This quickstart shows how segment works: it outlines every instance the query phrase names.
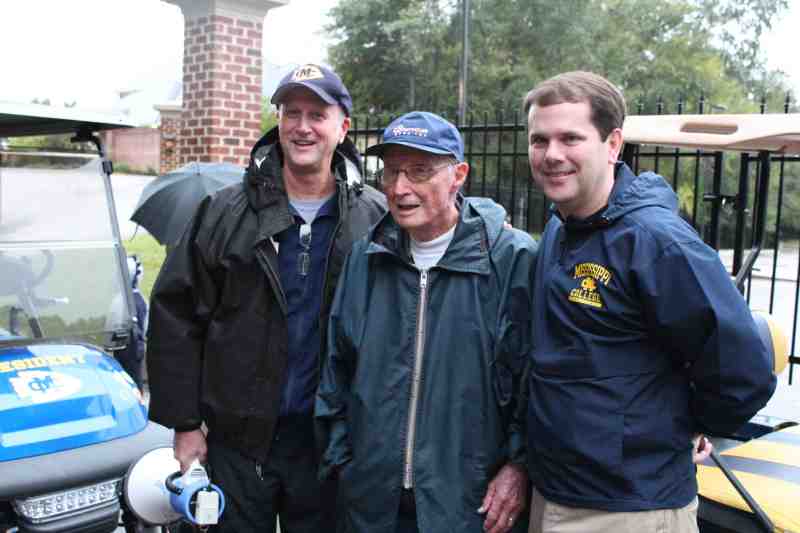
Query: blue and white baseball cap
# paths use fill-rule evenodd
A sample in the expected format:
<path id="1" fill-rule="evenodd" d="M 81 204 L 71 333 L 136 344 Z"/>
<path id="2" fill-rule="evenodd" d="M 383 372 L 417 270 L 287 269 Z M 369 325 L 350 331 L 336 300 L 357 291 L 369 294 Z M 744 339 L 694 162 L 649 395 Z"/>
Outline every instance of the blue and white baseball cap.
<path id="1" fill-rule="evenodd" d="M 461 135 L 457 128 L 450 122 L 438 115 L 429 112 L 413 111 L 396 119 L 388 125 L 384 131 L 381 143 L 369 147 L 366 151 L 366 155 L 375 155 L 382 157 L 385 150 L 392 145 L 399 145 L 439 155 L 452 155 L 460 162 L 464 162 L 464 147 Z"/>
<path id="2" fill-rule="evenodd" d="M 279 105 L 287 93 L 297 87 L 304 87 L 310 90 L 329 105 L 339 105 L 348 117 L 352 112 L 352 99 L 347 89 L 338 75 L 330 69 L 324 66 L 315 64 L 305 64 L 288 73 L 280 82 L 271 98 L 271 103 Z"/>

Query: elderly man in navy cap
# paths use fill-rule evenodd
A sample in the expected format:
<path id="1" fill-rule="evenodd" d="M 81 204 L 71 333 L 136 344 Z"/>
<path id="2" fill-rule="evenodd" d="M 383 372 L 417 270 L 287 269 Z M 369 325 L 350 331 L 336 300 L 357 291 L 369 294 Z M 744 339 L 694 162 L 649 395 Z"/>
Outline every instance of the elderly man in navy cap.
<path id="1" fill-rule="evenodd" d="M 527 487 L 524 438 L 518 394 L 530 341 L 530 273 L 534 264 L 535 244 L 529 235 L 505 226 L 505 210 L 489 200 L 464 198 L 458 193 L 469 172 L 459 131 L 444 119 L 431 113 L 413 112 L 396 119 L 385 129 L 382 142 L 366 151 L 383 159 L 382 181 L 390 211 L 366 236 L 355 244 L 343 270 L 330 317 L 327 354 L 318 391 L 315 414 L 328 444 L 322 460 L 322 476 L 338 476 L 340 531 L 370 533 L 509 531 L 514 527 L 525 502 Z"/>
<path id="2" fill-rule="evenodd" d="M 336 74 L 322 65 L 304 65 L 289 73 L 279 85 L 271 101 L 278 106 L 278 125 L 255 144 L 243 182 L 220 191 L 202 203 L 181 241 L 168 256 L 153 290 L 147 362 L 151 389 L 150 418 L 175 430 L 174 452 L 184 471 L 194 460 L 209 461 L 213 480 L 224 490 L 227 505 L 218 531 L 242 533 L 274 530 L 278 519 L 283 533 L 328 532 L 334 521 L 335 489 L 318 481 L 312 413 L 320 363 L 320 348 L 337 279 L 350 246 L 385 212 L 385 199 L 379 192 L 361 183 L 358 152 L 347 136 L 352 108 L 351 96 Z"/>

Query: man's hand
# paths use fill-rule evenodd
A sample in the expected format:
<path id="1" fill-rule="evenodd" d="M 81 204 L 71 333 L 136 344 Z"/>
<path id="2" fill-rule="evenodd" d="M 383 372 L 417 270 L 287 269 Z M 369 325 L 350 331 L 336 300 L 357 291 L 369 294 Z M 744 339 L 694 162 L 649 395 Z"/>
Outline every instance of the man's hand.
<path id="1" fill-rule="evenodd" d="M 713 449 L 713 445 L 703 434 L 697 434 L 692 438 L 693 446 L 693 463 L 698 464 L 709 458 Z"/>
<path id="2" fill-rule="evenodd" d="M 507 464 L 501 468 L 489 485 L 481 507 L 477 510 L 480 514 L 486 513 L 486 518 L 484 524 L 484 531 L 491 533 L 505 533 L 512 528 L 524 506 L 527 496 L 528 476 L 523 466 Z"/>
<path id="3" fill-rule="evenodd" d="M 181 472 L 185 473 L 194 459 L 198 459 L 200 463 L 205 463 L 207 456 L 207 447 L 205 433 L 200 429 L 183 432 L 175 432 L 174 437 L 174 456 L 179 461 Z"/>

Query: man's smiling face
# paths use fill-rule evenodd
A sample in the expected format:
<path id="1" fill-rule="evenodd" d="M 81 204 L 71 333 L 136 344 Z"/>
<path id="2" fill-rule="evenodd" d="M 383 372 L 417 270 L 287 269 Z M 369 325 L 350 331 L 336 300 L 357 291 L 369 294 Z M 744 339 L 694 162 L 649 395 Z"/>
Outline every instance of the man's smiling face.
<path id="1" fill-rule="evenodd" d="M 529 159 L 533 177 L 548 199 L 555 203 L 562 216 L 588 217 L 605 205 L 613 183 L 614 164 L 622 144 L 621 130 L 615 129 L 603 140 L 591 120 L 589 103 L 583 102 L 566 102 L 547 106 L 532 106 L 529 113 Z"/>
<path id="2" fill-rule="evenodd" d="M 281 102 L 278 114 L 280 143 L 284 157 L 284 163 L 296 174 L 308 174 L 326 171 L 329 166 L 336 147 L 344 138 L 349 127 L 350 120 L 338 105 L 328 105 L 309 89 L 298 87 L 285 96 Z"/>

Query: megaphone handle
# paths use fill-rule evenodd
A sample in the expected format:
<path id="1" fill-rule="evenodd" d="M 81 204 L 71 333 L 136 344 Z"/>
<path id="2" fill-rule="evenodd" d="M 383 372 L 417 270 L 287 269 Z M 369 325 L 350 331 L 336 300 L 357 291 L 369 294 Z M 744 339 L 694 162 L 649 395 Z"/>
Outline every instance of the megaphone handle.
<path id="1" fill-rule="evenodd" d="M 165 480 L 165 485 L 168 491 L 179 496 L 183 491 L 182 487 L 177 486 L 174 482 L 177 479 L 182 475 L 180 471 L 176 471 L 168 476 Z"/>

